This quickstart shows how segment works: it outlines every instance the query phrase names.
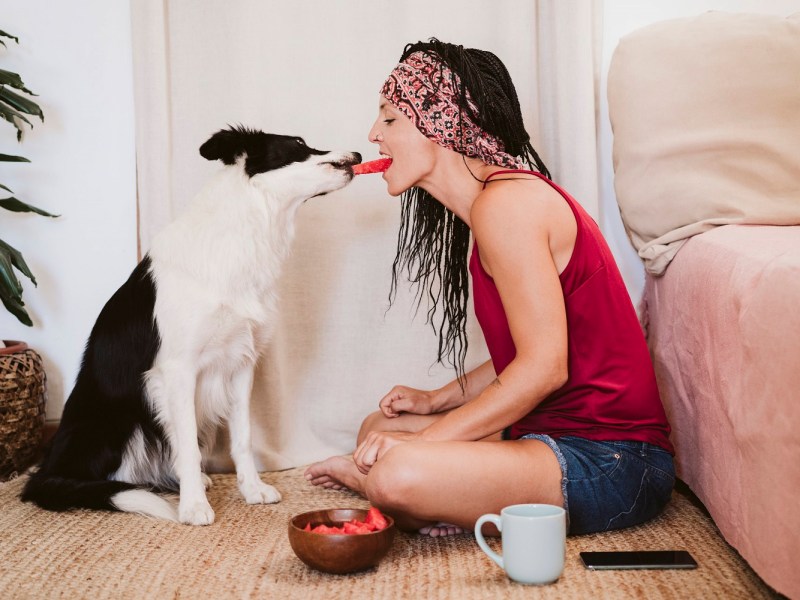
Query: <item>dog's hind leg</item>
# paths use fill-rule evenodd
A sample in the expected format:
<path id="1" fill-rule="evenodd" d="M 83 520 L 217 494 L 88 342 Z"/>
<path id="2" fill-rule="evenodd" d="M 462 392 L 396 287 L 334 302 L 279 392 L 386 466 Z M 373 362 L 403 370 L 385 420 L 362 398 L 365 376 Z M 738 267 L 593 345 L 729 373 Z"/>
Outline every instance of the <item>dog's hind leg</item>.
<path id="1" fill-rule="evenodd" d="M 171 361 L 170 363 L 160 365 L 159 372 L 163 389 L 163 407 L 166 412 L 169 425 L 170 440 L 173 445 L 174 468 L 180 484 L 180 497 L 178 515 L 180 522 L 193 525 L 207 525 L 213 523 L 215 515 L 205 495 L 205 487 L 201 469 L 201 454 L 198 442 L 198 429 L 195 402 L 196 376 L 194 369 L 188 364 Z"/>
<path id="2" fill-rule="evenodd" d="M 229 420 L 229 426 L 231 441 L 231 455 L 235 465 L 239 489 L 248 504 L 257 504 L 274 503 L 281 500 L 281 496 L 277 489 L 261 481 L 255 463 L 252 451 L 249 407 L 250 397 L 252 392 L 254 372 L 254 367 L 249 365 L 242 368 L 233 376 L 231 384 L 232 402 Z"/>

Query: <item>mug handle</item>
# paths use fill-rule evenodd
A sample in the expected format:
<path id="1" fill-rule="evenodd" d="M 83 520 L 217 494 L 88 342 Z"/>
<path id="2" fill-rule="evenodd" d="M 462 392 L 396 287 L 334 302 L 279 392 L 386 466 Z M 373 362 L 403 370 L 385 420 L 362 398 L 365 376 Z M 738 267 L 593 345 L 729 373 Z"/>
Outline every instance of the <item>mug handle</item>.
<path id="1" fill-rule="evenodd" d="M 501 526 L 501 516 L 494 514 L 484 514 L 476 522 L 474 531 L 477 543 L 481 549 L 485 553 L 499 566 L 504 569 L 503 561 L 502 557 L 491 549 L 486 542 L 481 531 L 483 525 L 487 522 L 493 523 L 499 531 L 502 531 Z"/>

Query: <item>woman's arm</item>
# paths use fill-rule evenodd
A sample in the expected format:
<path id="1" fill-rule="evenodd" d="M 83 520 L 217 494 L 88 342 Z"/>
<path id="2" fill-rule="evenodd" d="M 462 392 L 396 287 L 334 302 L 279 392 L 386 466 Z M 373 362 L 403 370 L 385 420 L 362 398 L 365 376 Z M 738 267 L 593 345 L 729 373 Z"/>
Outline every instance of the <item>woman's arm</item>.
<path id="1" fill-rule="evenodd" d="M 386 417 L 391 418 L 396 417 L 403 413 L 427 415 L 444 412 L 460 406 L 476 397 L 492 380 L 496 376 L 490 359 L 465 375 L 464 388 L 455 380 L 438 389 L 425 391 L 400 385 L 393 387 L 379 402 L 380 409 Z"/>
<path id="2" fill-rule="evenodd" d="M 574 218 L 565 202 L 550 188 L 537 187 L 534 193 L 529 192 L 531 184 L 526 182 L 523 194 L 516 182 L 498 183 L 476 198 L 470 215 L 472 231 L 481 249 L 481 259 L 485 269 L 493 278 L 501 298 L 516 349 L 516 357 L 501 374 L 472 401 L 452 411 L 420 433 L 419 438 L 425 440 L 478 440 L 501 430 L 528 414 L 546 397 L 565 383 L 567 378 L 567 323 L 562 289 L 553 255 L 561 252 L 560 245 L 574 246 L 574 235 L 564 235 L 564 231 L 574 229 Z"/>
<path id="3" fill-rule="evenodd" d="M 452 381 L 438 390 L 437 389 L 438 409 L 436 412 L 443 412 L 460 406 L 472 400 L 479 395 L 496 376 L 493 365 L 491 360 L 488 360 L 465 375 L 465 379 L 463 391 L 458 379 Z"/>

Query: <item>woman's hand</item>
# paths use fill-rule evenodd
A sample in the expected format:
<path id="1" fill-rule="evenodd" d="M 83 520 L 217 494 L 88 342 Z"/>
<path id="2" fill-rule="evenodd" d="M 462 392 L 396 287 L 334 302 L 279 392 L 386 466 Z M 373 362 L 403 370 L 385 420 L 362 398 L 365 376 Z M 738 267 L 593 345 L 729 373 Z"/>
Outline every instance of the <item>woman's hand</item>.
<path id="1" fill-rule="evenodd" d="M 377 461 L 390 449 L 398 444 L 415 440 L 419 437 L 417 433 L 407 432 L 370 432 L 353 454 L 353 459 L 359 471 L 366 475 Z"/>
<path id="2" fill-rule="evenodd" d="M 380 400 L 379 405 L 381 411 L 385 417 L 390 418 L 398 417 L 401 413 L 408 413 L 422 415 L 426 415 L 438 412 L 435 408 L 434 404 L 434 400 L 436 392 L 419 390 L 403 386 L 396 386 Z"/>

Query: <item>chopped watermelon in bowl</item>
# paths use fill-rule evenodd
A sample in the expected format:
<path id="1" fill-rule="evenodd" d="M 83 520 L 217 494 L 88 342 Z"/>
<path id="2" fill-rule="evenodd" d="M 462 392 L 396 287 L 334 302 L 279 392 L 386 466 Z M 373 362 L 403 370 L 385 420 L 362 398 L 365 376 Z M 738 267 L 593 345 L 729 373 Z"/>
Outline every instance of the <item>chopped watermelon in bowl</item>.
<path id="1" fill-rule="evenodd" d="M 369 507 L 364 522 L 354 518 L 349 521 L 342 523 L 341 527 L 335 526 L 330 526 L 324 523 L 318 524 L 312 527 L 312 521 L 307 522 L 303 530 L 308 532 L 324 534 L 345 534 L 345 535 L 370 533 L 384 529 L 389 526 L 387 519 L 376 507 Z"/>
<path id="2" fill-rule="evenodd" d="M 382 514 L 375 506 L 368 509 L 333 509 L 313 511 L 297 515 L 290 520 L 288 530 L 290 545 L 299 559 L 312 568 L 325 572 L 341 574 L 363 570 L 374 566 L 388 553 L 395 535 L 395 528 L 393 518 Z"/>

